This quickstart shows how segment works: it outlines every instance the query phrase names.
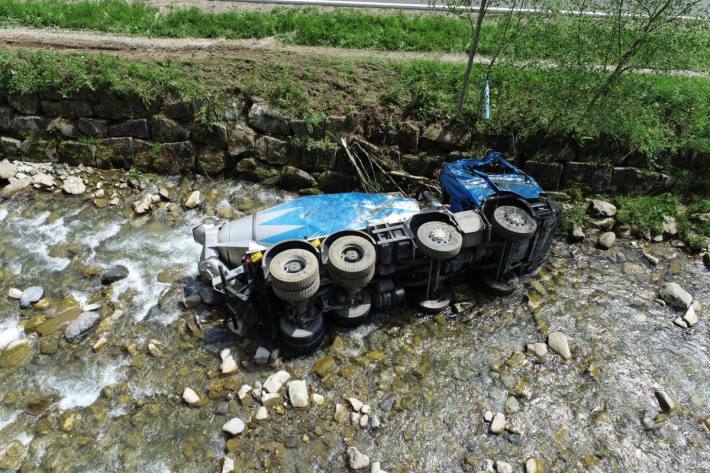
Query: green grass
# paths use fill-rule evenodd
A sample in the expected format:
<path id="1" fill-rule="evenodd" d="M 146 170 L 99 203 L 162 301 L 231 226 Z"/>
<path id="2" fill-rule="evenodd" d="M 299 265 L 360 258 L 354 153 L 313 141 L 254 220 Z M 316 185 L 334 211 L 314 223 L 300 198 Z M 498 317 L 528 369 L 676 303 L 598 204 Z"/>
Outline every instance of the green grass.
<path id="1" fill-rule="evenodd" d="M 66 2 L 61 0 L 0 0 L 0 24 L 83 29 L 125 34 L 164 37 L 220 37 L 234 39 L 277 37 L 289 44 L 398 51 L 443 52 L 464 53 L 468 47 L 470 35 L 467 21 L 447 14 L 371 14 L 349 10 L 321 11 L 314 9 L 277 9 L 271 12 L 250 11 L 223 13 L 207 13 L 195 8 L 159 14 L 156 8 L 138 2 L 132 3 L 120 0 Z M 505 44 L 502 54 L 513 60 L 547 60 L 562 63 L 581 62 L 604 63 L 605 55 L 600 39 L 610 37 L 610 26 L 603 21 L 562 16 L 551 21 L 538 17 L 527 18 L 513 41 L 506 40 L 501 18 L 493 15 L 485 22 L 479 48 L 482 55 L 493 55 Z M 664 69 L 710 70 L 710 35 L 707 21 L 689 21 L 649 38 L 649 47 L 640 54 L 635 64 Z M 621 49 L 633 40 L 626 30 L 620 43 Z"/>

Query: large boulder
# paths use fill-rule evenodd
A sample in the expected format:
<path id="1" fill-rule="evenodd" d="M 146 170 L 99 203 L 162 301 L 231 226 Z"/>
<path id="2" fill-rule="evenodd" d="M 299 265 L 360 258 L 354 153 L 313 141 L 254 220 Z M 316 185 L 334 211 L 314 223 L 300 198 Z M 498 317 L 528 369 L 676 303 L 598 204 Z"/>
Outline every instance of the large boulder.
<path id="1" fill-rule="evenodd" d="M 109 126 L 107 130 L 107 136 L 112 137 L 133 137 L 143 139 L 150 139 L 150 131 L 148 125 L 148 121 L 145 119 L 132 119 Z"/>
<path id="2" fill-rule="evenodd" d="M 282 165 L 289 163 L 289 147 L 287 142 L 270 136 L 265 135 L 260 137 L 256 140 L 255 145 L 256 153 L 258 158 L 271 164 Z"/>
<path id="3" fill-rule="evenodd" d="M 269 179 L 278 175 L 278 171 L 261 163 L 253 158 L 244 158 L 237 163 L 235 170 L 237 175 L 241 177 L 252 181 L 259 182 Z"/>
<path id="4" fill-rule="evenodd" d="M 224 149 L 227 143 L 227 130 L 224 124 L 220 123 L 200 123 L 193 126 L 191 135 L 193 140 L 199 143 L 207 145 L 212 148 L 219 149 Z"/>
<path id="5" fill-rule="evenodd" d="M 603 218 L 608 217 L 614 217 L 617 213 L 617 208 L 612 204 L 606 201 L 601 200 L 597 199 L 592 199 L 589 206 L 589 211 L 592 216 L 597 217 Z"/>
<path id="6" fill-rule="evenodd" d="M 176 121 L 167 117 L 157 117 L 152 120 L 151 125 L 151 130 L 153 139 L 159 142 L 169 143 L 170 142 L 178 142 L 187 140 L 189 135 L 188 130 L 181 125 Z"/>
<path id="7" fill-rule="evenodd" d="M 95 144 L 76 141 L 62 141 L 58 147 L 58 154 L 60 162 L 72 165 L 77 165 L 82 164 L 86 166 L 95 166 L 96 164 L 95 156 L 96 152 L 96 146 Z"/>
<path id="8" fill-rule="evenodd" d="M 611 183 L 612 165 L 586 162 L 566 162 L 564 169 L 562 183 L 565 186 L 570 186 L 575 184 L 579 184 L 591 191 L 603 191 L 609 189 Z"/>
<path id="9" fill-rule="evenodd" d="M 11 131 L 11 123 L 15 116 L 15 111 L 11 107 L 0 105 L 0 133 L 6 133 Z"/>
<path id="10" fill-rule="evenodd" d="M 62 190 L 66 193 L 72 195 L 79 195 L 84 193 L 86 189 L 85 185 L 82 178 L 77 176 L 68 176 L 64 181 L 62 186 Z"/>
<path id="11" fill-rule="evenodd" d="M 21 155 L 21 147 L 22 141 L 14 138 L 6 137 L 0 137 L 0 155 L 4 157 L 11 158 L 19 158 Z"/>
<path id="12" fill-rule="evenodd" d="M 19 112 L 24 114 L 31 115 L 38 113 L 40 108 L 40 102 L 38 96 L 34 94 L 20 94 L 14 93 L 8 95 L 8 101 L 9 105 Z"/>
<path id="13" fill-rule="evenodd" d="M 72 342 L 78 340 L 81 336 L 83 334 L 95 326 L 101 319 L 101 315 L 96 312 L 90 311 L 81 313 L 80 316 L 70 322 L 65 329 L 64 334 L 66 340 Z"/>
<path id="14" fill-rule="evenodd" d="M 248 115 L 248 121 L 251 126 L 258 131 L 272 135 L 285 137 L 288 136 L 290 130 L 289 119 L 281 114 L 271 109 L 266 105 L 255 103 L 250 109 Z"/>
<path id="15" fill-rule="evenodd" d="M 693 297 L 679 285 L 677 283 L 672 282 L 668 283 L 664 283 L 659 290 L 659 297 L 672 306 L 682 309 L 687 309 L 693 301 Z"/>
<path id="16" fill-rule="evenodd" d="M 38 116 L 17 116 L 12 119 L 10 127 L 14 134 L 21 136 L 35 135 L 40 135 L 45 131 L 47 122 L 46 118 Z"/>
<path id="17" fill-rule="evenodd" d="M 471 139 L 471 134 L 452 126 L 445 126 L 441 124 L 432 124 L 427 127 L 421 137 L 420 143 L 422 147 L 447 151 L 450 151 L 468 146 Z"/>
<path id="18" fill-rule="evenodd" d="M 315 185 L 315 179 L 307 172 L 292 166 L 284 166 L 281 171 L 279 178 L 279 185 L 286 190 L 296 191 L 299 190 L 312 187 Z"/>
<path id="19" fill-rule="evenodd" d="M 18 368 L 26 365 L 31 361 L 34 356 L 35 352 L 32 342 L 28 339 L 19 339 L 11 342 L 4 348 L 0 354 L 0 368 Z"/>
<path id="20" fill-rule="evenodd" d="M 82 136 L 87 136 L 95 138 L 103 138 L 107 135 L 108 129 L 108 121 L 103 119 L 91 118 L 79 118 L 75 123 L 75 128 L 78 134 Z"/>
<path id="21" fill-rule="evenodd" d="M 22 178 L 14 181 L 4 187 L 0 191 L 0 197 L 5 198 L 10 198 L 18 193 L 27 189 L 31 186 L 32 182 L 32 178 Z"/>
<path id="22" fill-rule="evenodd" d="M 13 177 L 17 174 L 17 170 L 16 166 L 7 160 L 2 160 L 4 161 L 0 161 L 0 180 L 8 180 Z"/>
<path id="23" fill-rule="evenodd" d="M 39 139 L 28 138 L 20 145 L 23 160 L 33 162 L 52 162 L 57 161 L 57 149 L 55 141 L 51 141 Z"/>
<path id="24" fill-rule="evenodd" d="M 196 155 L 194 145 L 189 141 L 184 141 L 173 143 L 166 143 L 161 145 L 150 165 L 154 171 L 165 174 L 182 174 L 191 172 L 194 168 Z"/>
<path id="25" fill-rule="evenodd" d="M 524 170 L 530 175 L 545 189 L 559 189 L 563 171 L 563 164 L 554 162 L 527 161 L 524 166 Z"/>
<path id="26" fill-rule="evenodd" d="M 47 126 L 47 131 L 48 131 L 56 136 L 58 136 L 71 139 L 76 137 L 77 133 L 74 122 L 72 120 L 60 117 L 58 117 L 49 122 Z"/>
<path id="27" fill-rule="evenodd" d="M 616 240 L 616 236 L 614 232 L 608 231 L 610 232 L 606 232 L 599 236 L 598 240 L 598 244 L 601 248 L 606 249 L 610 249 L 614 244 Z"/>
<path id="28" fill-rule="evenodd" d="M 48 100 L 46 101 L 42 100 L 41 105 L 45 115 L 49 117 L 61 117 L 74 118 L 92 116 L 93 114 L 91 105 L 87 101 L 73 100 Z"/>
<path id="29" fill-rule="evenodd" d="M 148 142 L 130 137 L 115 137 L 102 139 L 97 141 L 95 154 L 96 166 L 102 169 L 130 169 L 134 164 L 134 157 L 136 154 L 141 155 L 149 150 L 151 146 Z M 147 169 L 148 163 L 143 169 Z"/>
<path id="30" fill-rule="evenodd" d="M 214 177 L 223 174 L 225 167 L 225 154 L 222 148 L 205 147 L 199 150 L 197 154 L 197 168 L 206 175 Z"/>
<path id="31" fill-rule="evenodd" d="M 241 124 L 235 124 L 227 129 L 227 152 L 230 157 L 235 158 L 246 156 L 253 154 L 255 145 L 256 133 L 252 129 L 245 125 Z"/>
<path id="32" fill-rule="evenodd" d="M 112 265 L 104 271 L 101 276 L 101 282 L 106 285 L 109 285 L 113 283 L 126 278 L 129 274 L 129 269 L 123 265 Z"/>

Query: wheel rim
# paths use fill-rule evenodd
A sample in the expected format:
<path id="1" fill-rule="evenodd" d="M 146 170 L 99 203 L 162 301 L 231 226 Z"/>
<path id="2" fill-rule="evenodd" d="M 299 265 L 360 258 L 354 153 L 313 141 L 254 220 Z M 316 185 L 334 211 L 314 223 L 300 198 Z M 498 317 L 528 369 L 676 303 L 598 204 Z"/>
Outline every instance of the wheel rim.
<path id="1" fill-rule="evenodd" d="M 518 228 L 525 227 L 527 224 L 525 217 L 520 211 L 516 210 L 505 210 L 503 217 L 506 222 L 512 226 Z"/>
<path id="2" fill-rule="evenodd" d="M 451 239 L 451 232 L 443 227 L 437 226 L 430 230 L 427 236 L 429 240 L 433 243 L 437 245 L 443 245 L 448 244 Z"/>
<path id="3" fill-rule="evenodd" d="M 291 274 L 296 274 L 303 271 L 306 266 L 306 262 L 304 258 L 298 257 L 291 257 L 285 261 L 283 265 L 283 269 L 286 273 Z"/>
<path id="4" fill-rule="evenodd" d="M 347 263 L 356 263 L 362 260 L 364 254 L 361 248 L 357 246 L 353 245 L 348 245 L 343 248 L 340 255 L 341 260 Z"/>

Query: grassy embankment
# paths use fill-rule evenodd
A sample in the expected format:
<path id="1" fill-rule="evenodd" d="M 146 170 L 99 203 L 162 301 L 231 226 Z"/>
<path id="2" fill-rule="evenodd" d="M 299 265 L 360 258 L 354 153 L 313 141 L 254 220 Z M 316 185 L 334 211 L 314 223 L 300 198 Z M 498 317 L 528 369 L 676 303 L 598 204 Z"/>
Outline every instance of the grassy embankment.
<path id="1" fill-rule="evenodd" d="M 111 56 L 18 51 L 0 53 L 0 90 L 28 93 L 55 90 L 66 95 L 81 89 L 139 95 L 146 100 L 172 93 L 187 98 L 209 98 L 217 105 L 225 93 L 236 90 L 272 104 L 284 110 L 317 119 L 325 113 L 346 112 L 349 107 L 369 109 L 393 120 L 404 115 L 438 120 L 452 110 L 462 66 L 429 62 L 344 61 L 318 57 L 302 59 L 298 64 L 273 61 L 245 61 L 239 58 L 225 59 L 217 63 L 179 62 L 126 62 Z M 633 146 L 665 149 L 680 146 L 688 139 L 707 139 L 710 116 L 710 83 L 706 79 L 656 76 L 642 76 L 624 80 L 614 92 L 612 101 L 598 105 L 584 122 L 585 132 L 593 136 L 603 134 Z M 581 113 L 573 102 L 560 101 L 552 103 L 547 99 L 567 86 L 565 78 L 550 70 L 501 67 L 493 73 L 495 117 L 487 126 L 477 125 L 482 133 L 504 134 L 514 130 L 520 134 L 568 134 L 565 117 Z M 621 209 L 618 220 L 627 223 L 638 233 L 659 230 L 663 215 L 676 216 L 682 233 L 692 230 L 710 237 L 710 225 L 693 224 L 688 217 L 694 213 L 710 211 L 710 198 L 665 196 L 616 198 Z M 565 225 L 585 220 L 580 204 L 566 216 Z M 323 82 L 323 70 L 329 70 L 328 80 Z M 468 105 L 470 113 L 476 101 L 471 98 Z M 560 112 L 564 118 L 550 124 Z M 683 200 L 689 205 L 684 209 L 680 204 Z"/>
<path id="2" fill-rule="evenodd" d="M 322 11 L 315 9 L 278 9 L 271 12 L 249 11 L 222 13 L 206 13 L 196 8 L 171 11 L 160 15 L 155 7 L 119 0 L 65 2 L 61 0 L 0 0 L 0 25 L 22 25 L 36 27 L 55 27 L 157 37 L 191 37 L 239 39 L 277 37 L 289 44 L 398 51 L 443 52 L 464 53 L 471 39 L 467 20 L 445 14 L 372 14 L 346 10 Z M 570 60 L 602 64 L 608 55 L 599 39 L 610 37 L 609 25 L 597 20 L 562 16 L 550 21 L 529 17 L 513 38 L 503 39 L 506 29 L 500 16 L 490 15 L 484 24 L 479 50 L 482 55 L 494 55 L 499 49 L 501 43 L 506 44 L 503 55 L 519 61 L 540 60 L 565 62 Z M 693 21 L 650 37 L 647 52 L 638 56 L 636 63 L 660 69 L 681 69 L 710 72 L 710 35 L 707 21 Z M 633 39 L 627 31 L 619 43 L 614 37 L 614 45 L 623 50 Z"/>

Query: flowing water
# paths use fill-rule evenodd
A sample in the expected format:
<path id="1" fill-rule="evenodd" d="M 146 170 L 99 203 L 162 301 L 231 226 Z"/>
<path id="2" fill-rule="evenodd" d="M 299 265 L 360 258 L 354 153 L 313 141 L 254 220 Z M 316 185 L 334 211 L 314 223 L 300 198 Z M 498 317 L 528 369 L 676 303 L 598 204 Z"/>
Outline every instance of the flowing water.
<path id="1" fill-rule="evenodd" d="M 220 430 L 223 423 L 236 416 L 248 421 L 258 405 L 235 400 L 238 387 L 264 380 L 276 368 L 255 366 L 251 357 L 263 340 L 236 340 L 224 329 L 219 311 L 202 306 L 190 310 L 180 302 L 201 289 L 195 273 L 200 247 L 191 240 L 191 227 L 222 207 L 267 207 L 290 196 L 256 185 L 231 182 L 201 183 L 202 193 L 212 196 L 206 209 L 169 211 L 167 207 L 137 218 L 116 208 L 97 209 L 89 200 L 37 192 L 0 203 L 0 351 L 15 340 L 29 339 L 34 357 L 25 366 L 0 368 L 0 452 L 10 444 L 27 451 L 20 469 L 25 472 L 220 472 L 220 459 L 226 454 L 235 459 L 236 471 L 337 472 L 346 470 L 345 449 L 353 444 L 390 472 L 454 472 L 483 470 L 486 459 L 507 461 L 519 472 L 528 457 L 537 456 L 548 471 L 710 472 L 710 341 L 707 317 L 701 311 L 699 324 L 685 330 L 671 323 L 680 313 L 654 302 L 660 283 L 675 280 L 703 304 L 710 305 L 710 273 L 697 261 L 664 244 L 650 247 L 662 260 L 657 268 L 650 265 L 631 241 L 621 241 L 607 253 L 587 244 L 573 246 L 557 241 L 543 270 L 525 280 L 515 295 L 495 299 L 467 286 L 455 288 L 456 300 L 472 303 L 463 313 L 425 318 L 406 308 L 375 317 L 370 324 L 354 330 L 330 329 L 324 345 L 314 354 L 281 362 L 281 367 L 326 397 L 325 404 L 304 409 L 270 408 L 268 420 L 248 423 L 247 431 L 232 440 Z M 101 303 L 102 323 L 78 343 L 67 343 L 60 332 L 39 335 L 35 329 L 69 305 Z M 377 430 L 334 421 L 334 404 L 354 395 L 369 405 L 382 424 Z M 566 362 L 551 351 L 542 363 L 525 353 L 526 343 L 545 341 L 546 334 L 557 329 L 568 335 L 574 359 Z M 42 286 L 51 301 L 49 310 L 20 310 L 17 301 L 5 297 L 10 287 Z M 509 414 L 509 431 L 494 436 L 483 419 L 484 411 L 502 412 L 510 395 L 518 400 L 519 412 Z M 219 374 L 219 351 L 230 347 L 243 362 L 239 373 L 229 376 Z M 127 266 L 130 276 L 107 289 L 96 275 L 113 263 Z M 662 389 L 673 397 L 679 408 L 662 415 L 653 390 Z M 188 407 L 180 397 L 185 386 L 193 388 L 205 401 L 200 407 Z M 322 379 L 312 371 L 317 360 L 334 362 Z M 149 340 L 160 341 L 158 357 L 147 352 Z M 109 341 L 102 351 L 91 349 L 101 334 Z"/>

